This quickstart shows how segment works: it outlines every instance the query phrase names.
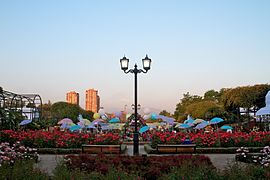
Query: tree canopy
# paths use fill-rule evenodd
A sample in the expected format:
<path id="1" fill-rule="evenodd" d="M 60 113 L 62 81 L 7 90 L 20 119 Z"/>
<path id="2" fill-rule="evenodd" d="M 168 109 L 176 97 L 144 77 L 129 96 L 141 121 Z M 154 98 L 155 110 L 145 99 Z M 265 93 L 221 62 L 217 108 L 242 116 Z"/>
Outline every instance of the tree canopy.
<path id="1" fill-rule="evenodd" d="M 219 92 L 214 90 L 209 90 L 205 92 L 203 97 L 196 95 L 192 95 L 188 93 L 184 94 L 182 99 L 180 101 L 176 106 L 176 109 L 174 113 L 174 117 L 178 120 L 183 120 L 189 114 L 196 118 L 208 119 L 214 116 L 238 117 L 239 120 L 241 115 L 240 109 L 244 109 L 246 112 L 246 116 L 249 116 L 250 111 L 254 113 L 259 109 L 265 106 L 265 96 L 270 89 L 270 84 L 260 84 L 252 86 L 245 86 L 233 88 L 222 88 Z"/>
<path id="2" fill-rule="evenodd" d="M 65 118 L 69 118 L 73 120 L 77 120 L 78 115 L 81 114 L 82 114 L 83 117 L 88 119 L 91 120 L 92 120 L 93 116 L 93 112 L 89 111 L 86 111 L 81 108 L 78 105 L 72 104 L 65 102 L 55 102 L 51 107 L 51 112 L 52 118 L 59 120 Z"/>

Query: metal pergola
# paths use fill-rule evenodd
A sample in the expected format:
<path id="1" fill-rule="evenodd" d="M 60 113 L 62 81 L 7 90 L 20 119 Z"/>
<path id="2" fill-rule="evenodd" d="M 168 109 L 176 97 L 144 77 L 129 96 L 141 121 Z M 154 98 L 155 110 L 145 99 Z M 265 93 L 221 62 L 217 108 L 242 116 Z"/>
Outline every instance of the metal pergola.
<path id="1" fill-rule="evenodd" d="M 5 123 L 4 117 L 3 116 L 3 112 L 8 114 L 9 112 L 14 111 L 21 113 L 21 115 L 27 119 L 36 120 L 40 120 L 41 117 L 42 101 L 41 97 L 37 94 L 18 94 L 3 90 L 0 86 L 0 110 L 1 108 L 2 112 L 0 115 L 0 122 L 1 124 Z"/>

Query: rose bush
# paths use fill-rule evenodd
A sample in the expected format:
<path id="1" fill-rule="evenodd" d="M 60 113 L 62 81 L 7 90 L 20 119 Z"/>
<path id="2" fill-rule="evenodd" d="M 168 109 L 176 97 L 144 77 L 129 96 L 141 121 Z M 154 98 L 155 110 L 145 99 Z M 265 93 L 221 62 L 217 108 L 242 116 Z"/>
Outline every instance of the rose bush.
<path id="1" fill-rule="evenodd" d="M 74 133 L 58 131 L 51 132 L 38 130 L 39 131 L 22 131 L 4 130 L 0 132 L 0 142 L 5 142 L 14 143 L 19 140 L 23 145 L 30 147 L 41 148 L 80 148 L 82 144 L 91 144 L 96 145 L 105 144 L 103 145 L 121 144 L 121 138 L 120 134 L 115 134 L 111 133 L 103 134 L 81 133 Z M 197 133 L 171 132 L 156 132 L 147 134 L 147 139 L 152 142 L 152 147 L 154 147 L 158 144 L 181 144 L 185 139 L 188 136 L 191 141 L 196 144 L 197 147 L 243 147 L 241 146 L 250 147 L 262 147 L 266 146 L 270 144 L 270 132 L 252 132 L 248 133 L 242 132 L 229 133 L 223 132 Z"/>
<path id="2" fill-rule="evenodd" d="M 115 134 L 111 133 L 99 135 L 84 133 L 73 133 L 58 131 L 51 132 L 38 130 L 36 131 L 27 131 L 25 132 L 23 131 L 4 130 L 0 132 L 0 142 L 8 142 L 13 143 L 17 141 L 19 141 L 26 146 L 40 148 L 80 148 L 82 144 L 120 144 L 120 138 L 119 134 Z"/>
<path id="3" fill-rule="evenodd" d="M 83 154 L 78 155 L 68 155 L 64 157 L 65 166 L 68 168 L 69 172 L 74 171 L 79 171 L 87 173 L 91 173 L 95 172 L 104 175 L 109 173 L 112 169 L 118 172 L 123 172 L 127 174 L 135 174 L 143 179 L 157 179 L 163 175 L 170 173 L 174 168 L 178 168 L 186 166 L 189 171 L 203 167 L 207 169 L 215 169 L 215 168 L 208 157 L 200 155 L 189 155 L 167 156 L 106 156 L 101 154 L 94 156 Z"/>
<path id="4" fill-rule="evenodd" d="M 239 132 L 231 133 L 221 132 L 199 133 L 186 133 L 180 132 L 176 133 L 170 132 L 157 132 L 154 134 L 152 134 L 152 145 L 153 147 L 157 145 L 158 144 L 181 144 L 185 139 L 188 136 L 192 142 L 196 144 L 197 147 L 239 147 L 243 146 L 256 147 L 260 147 L 265 146 L 270 144 L 270 132 L 253 132 L 249 133 Z"/>
<path id="5" fill-rule="evenodd" d="M 2 142 L 0 145 L 0 167 L 4 165 L 14 165 L 15 162 L 19 160 L 33 160 L 37 161 L 38 158 L 37 149 L 35 149 L 23 146 L 20 142 L 17 142 L 12 145 L 6 142 Z"/>

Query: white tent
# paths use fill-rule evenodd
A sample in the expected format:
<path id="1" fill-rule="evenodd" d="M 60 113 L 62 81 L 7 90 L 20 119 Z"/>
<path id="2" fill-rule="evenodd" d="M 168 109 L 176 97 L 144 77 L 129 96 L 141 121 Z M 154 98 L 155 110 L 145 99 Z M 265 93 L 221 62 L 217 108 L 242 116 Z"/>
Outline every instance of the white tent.
<path id="1" fill-rule="evenodd" d="M 267 95 L 266 93 L 265 102 L 266 106 L 258 110 L 256 113 L 257 119 L 256 117 L 257 121 L 264 122 L 268 122 L 266 121 L 270 122 L 270 91 L 268 91 Z"/>
<path id="2" fill-rule="evenodd" d="M 267 95 L 266 93 L 265 102 L 266 106 L 260 109 L 256 112 L 256 116 L 269 115 L 270 115 L 270 91 L 268 91 Z"/>

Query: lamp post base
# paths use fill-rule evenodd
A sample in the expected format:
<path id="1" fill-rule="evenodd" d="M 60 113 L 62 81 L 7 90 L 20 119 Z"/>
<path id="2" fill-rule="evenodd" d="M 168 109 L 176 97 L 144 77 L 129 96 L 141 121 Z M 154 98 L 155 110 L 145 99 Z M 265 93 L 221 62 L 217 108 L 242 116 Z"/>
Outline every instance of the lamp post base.
<path id="1" fill-rule="evenodd" d="M 134 132 L 133 137 L 134 135 L 133 140 L 133 155 L 139 155 L 139 136 L 138 132 Z"/>

